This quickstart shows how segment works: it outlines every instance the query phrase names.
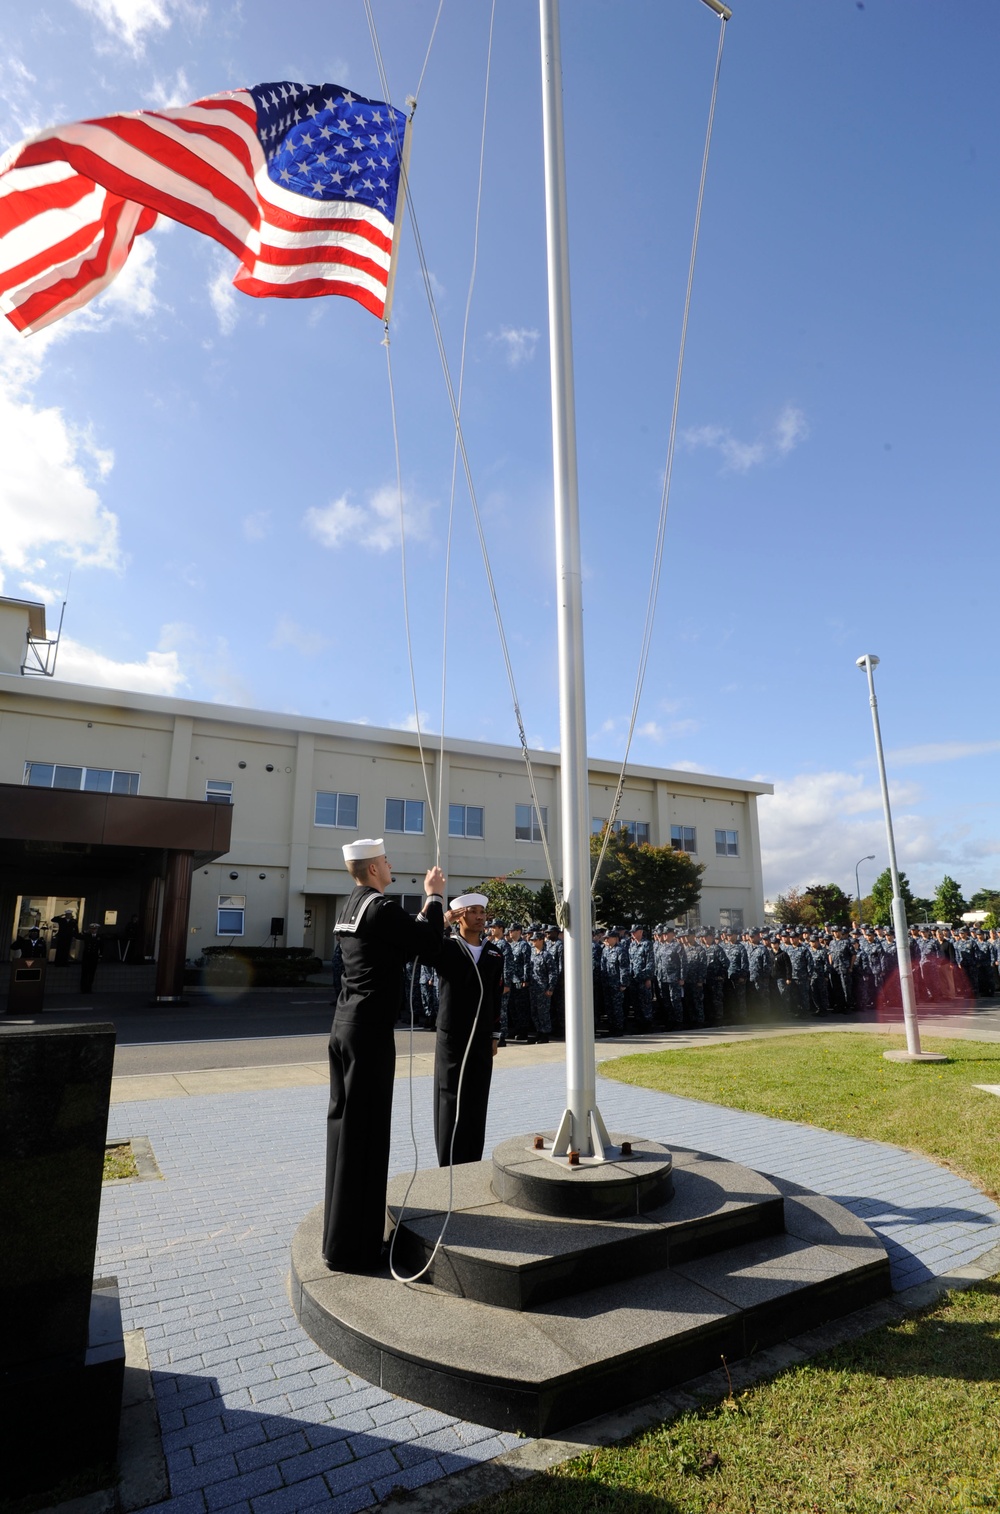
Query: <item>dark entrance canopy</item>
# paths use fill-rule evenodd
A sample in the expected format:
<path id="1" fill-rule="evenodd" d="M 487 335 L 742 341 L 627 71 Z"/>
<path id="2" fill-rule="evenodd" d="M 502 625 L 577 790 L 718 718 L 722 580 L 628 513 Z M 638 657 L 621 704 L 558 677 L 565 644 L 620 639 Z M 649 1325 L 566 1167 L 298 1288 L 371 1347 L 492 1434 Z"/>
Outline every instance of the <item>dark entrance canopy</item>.
<path id="1" fill-rule="evenodd" d="M 156 1000 L 165 1003 L 180 996 L 186 952 L 192 869 L 225 855 L 231 844 L 232 807 L 201 801 L 146 797 L 0 784 L 0 941 L 7 947 L 17 894 L 78 893 L 92 899 L 130 900 L 139 916 L 145 953 L 157 957 Z"/>

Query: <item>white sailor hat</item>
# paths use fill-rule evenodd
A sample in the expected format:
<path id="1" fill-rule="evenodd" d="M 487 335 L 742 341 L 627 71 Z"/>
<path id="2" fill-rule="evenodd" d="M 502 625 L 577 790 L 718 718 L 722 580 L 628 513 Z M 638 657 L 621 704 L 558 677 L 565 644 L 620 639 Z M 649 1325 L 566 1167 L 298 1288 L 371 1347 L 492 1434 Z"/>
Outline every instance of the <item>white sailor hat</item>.
<path id="1" fill-rule="evenodd" d="M 381 857 L 385 854 L 384 839 L 363 838 L 350 843 L 343 844 L 342 850 L 345 861 L 370 859 Z"/>
<path id="2" fill-rule="evenodd" d="M 450 909 L 454 911 L 473 906 L 481 906 L 485 908 L 488 904 L 488 898 L 480 893 L 471 892 L 458 896 L 450 902 Z"/>

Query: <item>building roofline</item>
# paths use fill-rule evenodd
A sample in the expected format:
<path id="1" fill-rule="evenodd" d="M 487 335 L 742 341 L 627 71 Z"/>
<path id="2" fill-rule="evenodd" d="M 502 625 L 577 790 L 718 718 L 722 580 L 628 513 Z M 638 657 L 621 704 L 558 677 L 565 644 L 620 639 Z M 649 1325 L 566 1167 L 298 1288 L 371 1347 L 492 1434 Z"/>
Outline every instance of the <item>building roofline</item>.
<path id="1" fill-rule="evenodd" d="M 47 639 L 45 613 L 45 605 L 39 602 L 28 601 L 8 596 L 0 596 L 0 605 L 6 605 L 24 609 L 28 612 L 29 630 L 33 638 L 43 640 Z"/>
<path id="2" fill-rule="evenodd" d="M 262 710 L 72 683 L 54 679 L 32 679 L 29 684 L 20 676 L 0 673 L 0 693 L 22 694 L 33 698 L 70 699 L 86 704 L 169 715 L 184 715 L 196 720 L 269 727 L 278 730 L 355 739 L 365 736 L 375 741 L 418 749 L 416 732 L 359 723 L 340 722 L 316 717 Z M 684 770 L 630 763 L 626 769 L 627 776 L 762 795 L 773 794 L 771 783 Z M 449 754 L 508 760 L 521 755 L 519 747 L 446 736 L 444 745 Z M 617 776 L 621 763 L 588 755 L 589 771 Z M 529 752 L 534 763 L 559 767 L 560 752 L 533 749 Z M 435 746 L 440 738 L 433 736 Z"/>

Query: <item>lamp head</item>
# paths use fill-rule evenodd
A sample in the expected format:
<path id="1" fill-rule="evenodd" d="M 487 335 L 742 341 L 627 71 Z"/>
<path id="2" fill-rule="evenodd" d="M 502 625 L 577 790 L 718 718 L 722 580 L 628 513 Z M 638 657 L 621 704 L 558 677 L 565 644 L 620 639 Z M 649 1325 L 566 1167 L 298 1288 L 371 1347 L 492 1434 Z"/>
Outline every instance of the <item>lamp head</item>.
<path id="1" fill-rule="evenodd" d="M 863 670 L 868 663 L 873 667 L 877 666 L 880 661 L 879 657 L 874 654 L 865 654 L 856 660 L 856 665 Z"/>

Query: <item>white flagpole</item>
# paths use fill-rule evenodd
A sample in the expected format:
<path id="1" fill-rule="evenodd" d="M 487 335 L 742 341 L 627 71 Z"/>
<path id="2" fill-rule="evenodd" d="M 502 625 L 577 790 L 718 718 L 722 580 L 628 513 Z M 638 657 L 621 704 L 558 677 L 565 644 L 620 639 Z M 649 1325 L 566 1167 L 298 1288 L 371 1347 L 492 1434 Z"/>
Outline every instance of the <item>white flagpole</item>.
<path id="1" fill-rule="evenodd" d="M 562 846 L 565 945 L 564 958 L 567 1100 L 551 1155 L 565 1156 L 572 1152 L 600 1160 L 611 1154 L 610 1142 L 596 1103 L 591 935 L 590 828 L 584 680 L 581 553 L 580 549 L 570 293 L 558 0 L 540 0 L 542 76 L 555 526 L 557 562 Z"/>

